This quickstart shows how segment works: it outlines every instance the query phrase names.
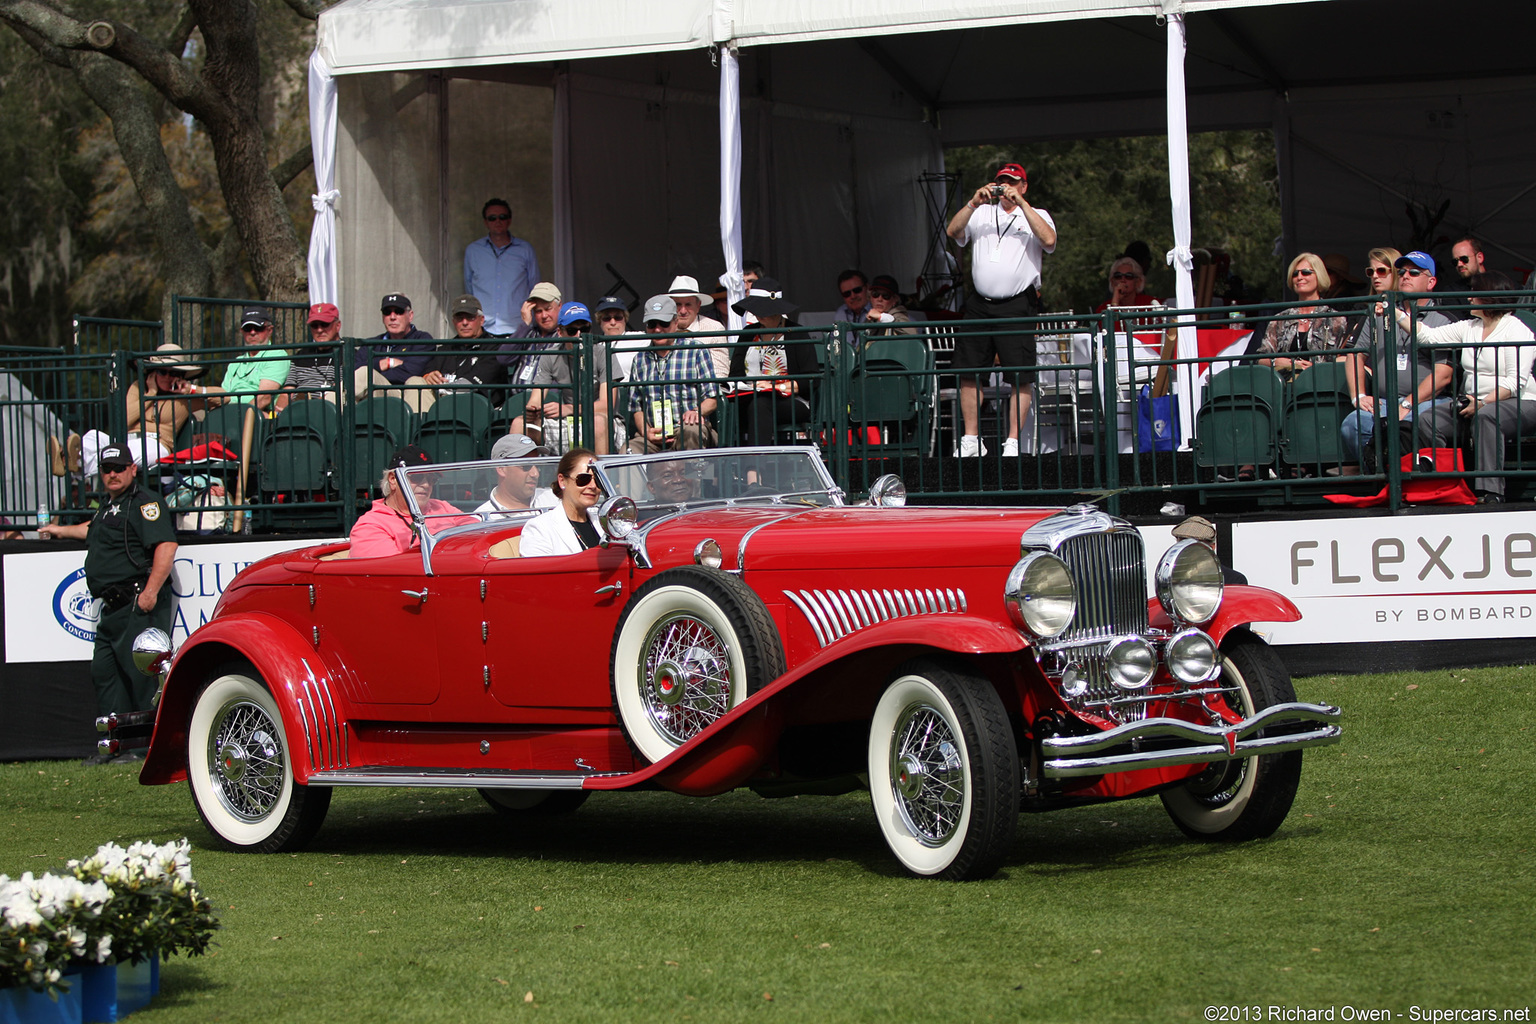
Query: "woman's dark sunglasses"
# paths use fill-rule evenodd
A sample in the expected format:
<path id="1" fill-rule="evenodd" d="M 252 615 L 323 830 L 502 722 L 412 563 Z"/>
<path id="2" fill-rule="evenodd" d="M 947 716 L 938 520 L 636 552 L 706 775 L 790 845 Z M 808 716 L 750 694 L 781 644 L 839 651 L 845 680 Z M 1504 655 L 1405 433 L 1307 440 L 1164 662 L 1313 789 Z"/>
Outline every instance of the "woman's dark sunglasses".
<path id="1" fill-rule="evenodd" d="M 579 487 L 585 487 L 591 484 L 595 478 L 595 474 L 590 471 L 575 474 L 571 479 Z"/>

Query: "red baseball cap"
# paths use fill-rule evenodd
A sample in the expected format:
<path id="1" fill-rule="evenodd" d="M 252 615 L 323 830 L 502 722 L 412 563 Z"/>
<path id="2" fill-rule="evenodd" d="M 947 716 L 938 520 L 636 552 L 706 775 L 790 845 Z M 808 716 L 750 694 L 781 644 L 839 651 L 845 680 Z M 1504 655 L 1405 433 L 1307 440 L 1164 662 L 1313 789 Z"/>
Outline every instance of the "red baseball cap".
<path id="1" fill-rule="evenodd" d="M 315 303 L 310 308 L 308 322 L 313 323 L 317 322 L 329 324 L 339 320 L 339 311 L 337 305 L 330 303 Z"/>
<path id="2" fill-rule="evenodd" d="M 1027 181 L 1027 174 L 1024 168 L 1020 165 L 1016 163 L 1008 163 L 999 169 L 994 175 L 994 179 L 998 178 L 1007 177 L 1022 181 Z"/>

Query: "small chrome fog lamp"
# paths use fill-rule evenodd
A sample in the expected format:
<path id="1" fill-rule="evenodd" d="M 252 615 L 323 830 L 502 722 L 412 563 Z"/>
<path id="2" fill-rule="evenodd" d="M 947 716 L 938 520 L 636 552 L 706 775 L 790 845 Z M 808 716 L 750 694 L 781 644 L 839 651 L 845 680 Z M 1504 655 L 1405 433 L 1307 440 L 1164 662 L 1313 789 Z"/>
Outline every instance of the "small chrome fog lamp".
<path id="1" fill-rule="evenodd" d="M 1072 622 L 1076 609 L 1075 588 L 1067 565 L 1054 554 L 1038 551 L 1027 555 L 1017 563 L 1010 572 L 1005 586 L 1005 602 L 1015 623 L 1042 639 L 1050 639 L 1062 633 Z"/>
<path id="2" fill-rule="evenodd" d="M 632 498 L 620 495 L 608 499 L 600 506 L 598 518 L 599 526 L 604 536 L 604 547 L 610 541 L 625 541 L 638 527 L 638 506 Z"/>
<path id="3" fill-rule="evenodd" d="M 1070 698 L 1078 698 L 1088 691 L 1088 680 L 1076 664 L 1067 665 L 1060 678 L 1059 689 L 1063 696 Z"/>
<path id="4" fill-rule="evenodd" d="M 1138 637 L 1123 637 L 1111 643 L 1105 653 L 1106 671 L 1111 682 L 1122 689 L 1135 690 L 1144 687 L 1151 681 L 1156 669 L 1156 656 L 1150 644 Z"/>
<path id="5" fill-rule="evenodd" d="M 1181 683 L 1191 684 L 1207 682 L 1216 674 L 1218 666 L 1217 648 L 1210 636 L 1197 629 L 1186 629 L 1169 638 L 1165 647 L 1165 661 L 1172 676 Z"/>
<path id="6" fill-rule="evenodd" d="M 1165 611 L 1178 622 L 1206 623 L 1215 615 L 1220 605 L 1223 591 L 1223 573 L 1215 552 L 1204 543 L 1194 540 L 1183 540 L 1169 548 L 1158 564 L 1155 580 L 1158 597 Z"/>
<path id="7" fill-rule="evenodd" d="M 695 564 L 714 569 L 719 569 L 723 561 L 721 546 L 712 538 L 706 538 L 698 543 L 694 549 L 693 556 Z"/>
<path id="8" fill-rule="evenodd" d="M 876 507 L 904 507 L 907 500 L 907 489 L 902 479 L 895 474 L 884 474 L 871 485 L 866 504 Z"/>

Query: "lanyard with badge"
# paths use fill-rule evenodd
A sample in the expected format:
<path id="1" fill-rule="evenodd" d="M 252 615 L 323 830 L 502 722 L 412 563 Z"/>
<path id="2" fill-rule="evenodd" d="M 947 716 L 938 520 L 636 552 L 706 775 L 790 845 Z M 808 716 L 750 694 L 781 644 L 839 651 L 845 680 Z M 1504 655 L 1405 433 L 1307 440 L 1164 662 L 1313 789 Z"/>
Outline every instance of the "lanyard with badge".
<path id="1" fill-rule="evenodd" d="M 993 250 L 990 255 L 990 262 L 1000 262 L 1001 242 L 1021 214 L 1015 213 L 1010 219 L 1008 224 L 999 228 L 998 223 L 998 206 L 993 204 L 994 220 L 994 226 L 996 233 Z"/>

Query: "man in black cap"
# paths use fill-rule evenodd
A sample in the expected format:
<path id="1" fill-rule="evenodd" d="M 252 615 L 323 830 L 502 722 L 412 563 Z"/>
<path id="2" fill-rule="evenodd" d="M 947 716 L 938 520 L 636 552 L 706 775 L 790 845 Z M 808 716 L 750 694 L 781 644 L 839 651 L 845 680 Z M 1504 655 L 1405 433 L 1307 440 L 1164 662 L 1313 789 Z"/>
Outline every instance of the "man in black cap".
<path id="1" fill-rule="evenodd" d="M 241 317 L 241 340 L 248 350 L 227 365 L 221 385 L 204 388 L 205 393 L 216 396 L 215 402 L 250 403 L 263 412 L 271 407 L 278 392 L 285 384 L 291 370 L 291 362 L 286 351 L 268 347 L 274 332 L 273 321 L 267 309 L 253 306 L 243 310 Z"/>
<path id="2" fill-rule="evenodd" d="M 506 398 L 507 368 L 498 359 L 499 337 L 484 331 L 486 320 L 480 300 L 470 293 L 457 296 L 450 308 L 455 337 L 440 344 L 428 363 L 423 378 L 425 382 L 441 389 L 474 389 L 485 395 L 494 406 L 500 406 Z"/>
<path id="3" fill-rule="evenodd" d="M 354 396 L 360 400 L 372 391 L 406 384 L 398 391 L 418 414 L 431 407 L 435 396 L 422 379 L 434 350 L 430 334 L 413 327 L 413 309 L 408 297 L 400 293 L 389 293 L 381 301 L 381 311 L 385 332 L 373 339 L 384 344 L 358 346 L 354 369 Z"/>
<path id="4" fill-rule="evenodd" d="M 396 451 L 391 457 L 381 482 L 383 498 L 375 500 L 369 510 L 356 520 L 350 533 L 350 559 L 380 557 L 408 551 L 420 545 L 413 526 L 413 515 L 405 494 L 396 486 L 395 469 L 402 466 L 409 470 L 432 464 L 431 455 L 417 445 L 407 445 Z M 450 502 L 434 498 L 433 493 L 438 473 L 412 473 L 410 483 L 416 506 L 427 519 L 427 528 L 434 534 L 453 525 L 480 522 L 479 516 L 464 515 Z"/>
<path id="5" fill-rule="evenodd" d="M 99 450 L 98 461 L 107 498 L 90 522 L 66 526 L 51 524 L 38 528 L 41 536 L 81 540 L 86 542 L 85 577 L 91 594 L 102 601 L 91 667 L 100 715 L 150 710 L 158 681 L 136 670 L 131 653 L 134 640 L 144 630 L 154 626 L 169 633 L 173 610 L 170 580 L 177 547 L 172 519 L 158 496 L 141 486 L 132 452 L 126 445 L 111 443 Z M 108 758 L 98 754 L 88 761 L 100 763 Z M 143 757 L 140 753 L 121 755 L 125 760 Z"/>

